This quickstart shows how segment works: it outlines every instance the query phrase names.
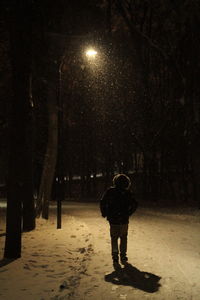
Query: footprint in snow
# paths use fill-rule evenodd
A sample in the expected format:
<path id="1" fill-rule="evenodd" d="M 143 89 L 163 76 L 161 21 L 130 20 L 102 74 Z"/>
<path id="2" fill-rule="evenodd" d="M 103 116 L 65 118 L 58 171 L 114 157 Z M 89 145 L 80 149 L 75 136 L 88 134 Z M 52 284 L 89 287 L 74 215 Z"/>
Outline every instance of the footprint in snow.
<path id="1" fill-rule="evenodd" d="M 36 263 L 38 261 L 33 260 L 29 260 L 30 263 Z"/>
<path id="2" fill-rule="evenodd" d="M 57 273 L 54 275 L 62 276 L 66 274 L 68 272 L 63 272 L 59 273 Z"/>
<path id="3" fill-rule="evenodd" d="M 48 265 L 39 265 L 39 267 L 44 268 L 48 268 Z"/>
<path id="4" fill-rule="evenodd" d="M 62 263 L 62 262 L 65 263 L 67 261 L 63 260 L 57 260 L 57 262 Z"/>
<path id="5" fill-rule="evenodd" d="M 23 268 L 28 270 L 32 270 L 31 269 L 28 264 L 25 264 Z"/>
<path id="6" fill-rule="evenodd" d="M 78 252 L 83 253 L 87 252 L 86 251 L 86 249 L 84 248 L 80 248 L 79 247 Z"/>
<path id="7" fill-rule="evenodd" d="M 48 275 L 45 277 L 52 278 L 56 278 L 58 276 L 54 275 Z"/>

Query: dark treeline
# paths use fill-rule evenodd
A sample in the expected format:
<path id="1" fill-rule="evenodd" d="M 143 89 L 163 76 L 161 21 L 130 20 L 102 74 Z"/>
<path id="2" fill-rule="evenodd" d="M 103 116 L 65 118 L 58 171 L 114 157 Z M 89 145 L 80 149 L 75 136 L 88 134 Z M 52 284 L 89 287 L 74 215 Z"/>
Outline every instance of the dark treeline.
<path id="1" fill-rule="evenodd" d="M 184 1 L 116 1 L 87 1 L 87 5 L 82 1 L 49 1 L 31 1 L 32 9 L 31 91 L 32 103 L 33 139 L 31 143 L 33 159 L 33 178 L 35 189 L 41 204 L 55 197 L 58 174 L 57 156 L 58 126 L 63 126 L 62 137 L 63 172 L 66 197 L 91 197 L 95 200 L 105 187 L 110 184 L 113 174 L 117 172 L 127 172 L 134 180 L 134 187 L 139 197 L 160 202 L 165 198 L 182 202 L 198 202 L 200 194 L 199 185 L 200 177 L 199 134 L 200 92 L 199 87 L 200 23 L 199 16 L 200 4 L 198 0 Z M 10 107 L 9 100 L 12 96 L 10 79 L 11 73 L 9 30 L 6 19 L 2 13 L 1 17 L 0 62 L 2 68 L 0 128 L 1 140 L 0 178 L 2 183 L 7 179 L 8 143 L 8 130 L 7 123 Z M 99 51 L 95 62 L 89 61 L 84 55 L 84 49 L 91 44 Z M 61 125 L 57 118 L 59 96 L 63 106 L 63 121 Z M 4 12 L 8 12 L 9 1 L 5 2 Z M 43 209 L 44 217 L 47 209 Z"/>
<path id="2" fill-rule="evenodd" d="M 64 64 L 62 78 L 62 94 L 64 105 L 64 129 L 65 176 L 67 180 L 66 191 L 69 196 L 83 196 L 94 195 L 106 185 L 110 184 L 113 174 L 117 172 L 129 173 L 134 180 L 137 194 L 142 198 L 162 202 L 163 198 L 183 203 L 198 201 L 199 197 L 199 181 L 200 177 L 199 144 L 199 67 L 198 63 L 200 50 L 199 31 L 199 1 L 187 1 L 174 3 L 170 1 L 144 1 L 141 5 L 141 1 L 113 1 L 112 6 L 112 32 L 99 38 L 96 42 L 96 47 L 99 51 L 99 59 L 93 64 L 80 56 L 80 50 L 73 38 L 64 59 Z M 72 180 L 73 176 L 80 176 L 80 181 L 75 184 Z"/>

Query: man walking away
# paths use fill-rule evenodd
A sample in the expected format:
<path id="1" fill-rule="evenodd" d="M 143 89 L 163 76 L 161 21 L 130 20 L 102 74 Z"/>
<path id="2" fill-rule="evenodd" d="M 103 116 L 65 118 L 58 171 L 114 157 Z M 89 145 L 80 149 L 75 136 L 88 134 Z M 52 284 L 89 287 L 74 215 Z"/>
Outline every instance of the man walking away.
<path id="1" fill-rule="evenodd" d="M 113 186 L 107 189 L 102 197 L 100 203 L 100 207 L 101 213 L 103 217 L 107 217 L 110 225 L 111 247 L 111 253 L 114 264 L 118 264 L 119 260 L 119 252 L 120 254 L 121 263 L 124 264 L 128 261 L 127 254 L 127 243 L 128 229 L 129 217 L 134 213 L 137 208 L 138 204 L 134 198 L 133 194 L 130 189 L 131 183 L 130 178 L 124 174 L 119 174 L 113 177 Z M 118 239 L 120 239 L 120 243 L 118 248 Z"/>

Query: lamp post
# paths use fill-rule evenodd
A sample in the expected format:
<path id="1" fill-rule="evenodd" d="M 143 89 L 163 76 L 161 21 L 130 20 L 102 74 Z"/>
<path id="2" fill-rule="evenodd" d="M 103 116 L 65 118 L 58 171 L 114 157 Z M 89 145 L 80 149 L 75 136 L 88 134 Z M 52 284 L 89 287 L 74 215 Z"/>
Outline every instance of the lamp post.
<path id="1" fill-rule="evenodd" d="M 65 182 L 64 181 L 64 150 L 63 143 L 64 139 L 63 130 L 63 113 L 64 109 L 63 104 L 63 99 L 61 95 L 62 79 L 62 72 L 63 66 L 65 62 L 65 55 L 64 55 L 61 60 L 59 64 L 58 73 L 57 96 L 58 119 L 58 130 L 57 151 L 57 171 L 56 184 L 57 190 L 56 188 L 57 210 L 57 229 L 61 229 L 62 217 L 62 202 L 64 199 L 65 194 L 64 187 Z M 90 61 L 94 61 L 96 57 L 97 53 L 97 51 L 92 48 L 88 49 L 87 49 L 85 53 L 87 57 Z"/>
<path id="2" fill-rule="evenodd" d="M 57 168 L 56 187 L 57 209 L 57 229 L 61 229 L 62 215 L 62 202 L 64 199 L 64 159 L 63 138 L 63 111 L 64 109 L 63 104 L 63 100 L 61 96 L 62 73 L 62 69 L 64 64 L 64 61 L 65 57 L 63 57 L 59 65 L 58 75 L 57 96 L 58 121 L 58 128 L 57 149 Z"/>

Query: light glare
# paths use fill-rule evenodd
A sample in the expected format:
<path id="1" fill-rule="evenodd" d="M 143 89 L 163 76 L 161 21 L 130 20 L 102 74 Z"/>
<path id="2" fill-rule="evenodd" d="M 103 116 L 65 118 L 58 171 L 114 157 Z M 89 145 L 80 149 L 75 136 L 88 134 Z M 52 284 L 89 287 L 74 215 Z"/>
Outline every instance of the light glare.
<path id="1" fill-rule="evenodd" d="M 86 51 L 86 55 L 89 57 L 95 58 L 96 54 L 97 56 L 97 51 L 94 50 L 94 49 L 90 49 Z"/>

